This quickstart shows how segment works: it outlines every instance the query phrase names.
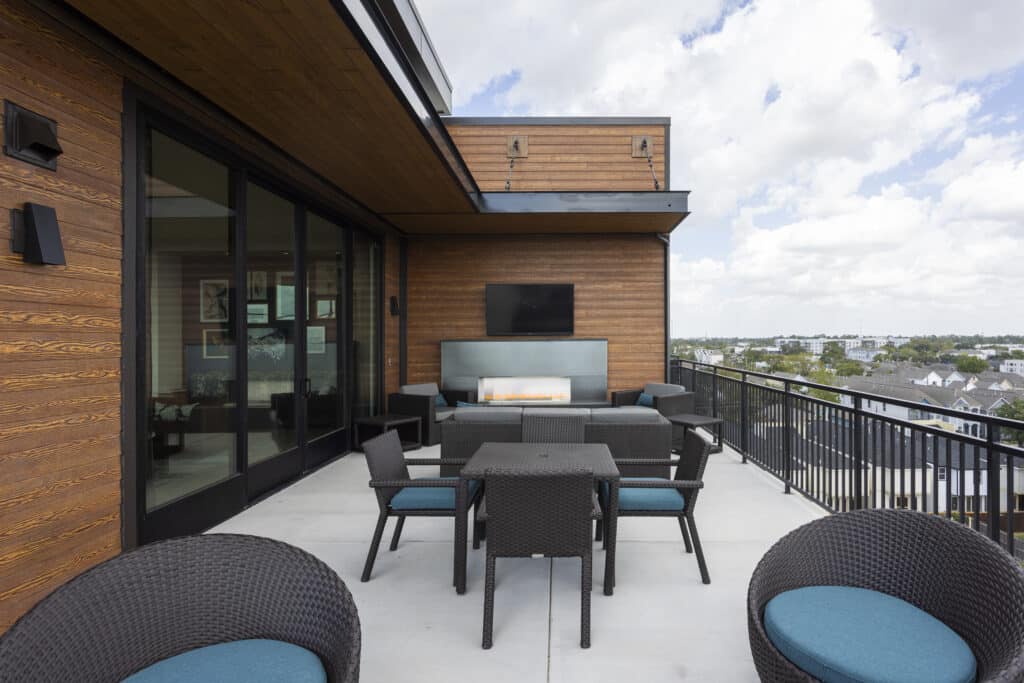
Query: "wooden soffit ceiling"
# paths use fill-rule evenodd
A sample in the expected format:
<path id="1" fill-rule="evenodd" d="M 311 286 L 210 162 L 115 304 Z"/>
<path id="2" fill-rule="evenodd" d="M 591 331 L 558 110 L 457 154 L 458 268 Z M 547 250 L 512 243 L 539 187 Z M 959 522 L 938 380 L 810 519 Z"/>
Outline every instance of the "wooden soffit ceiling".
<path id="1" fill-rule="evenodd" d="M 379 214 L 406 213 L 467 213 L 475 210 L 466 191 L 429 141 L 419 123 L 330 1 L 283 0 L 175 0 L 167 3 L 148 0 L 70 0 L 70 4 L 147 58 Z"/>

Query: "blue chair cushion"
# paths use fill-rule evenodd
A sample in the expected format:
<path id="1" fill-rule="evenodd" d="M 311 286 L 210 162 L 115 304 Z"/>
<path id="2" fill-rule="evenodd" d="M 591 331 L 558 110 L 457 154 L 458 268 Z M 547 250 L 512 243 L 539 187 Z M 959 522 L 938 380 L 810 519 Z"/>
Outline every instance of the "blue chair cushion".
<path id="1" fill-rule="evenodd" d="M 426 487 L 406 486 L 393 496 L 390 502 L 390 507 L 394 510 L 455 510 L 455 487 Z M 470 498 L 474 495 L 478 486 L 478 481 L 470 481 L 468 486 Z M 441 477 L 441 479 L 454 480 L 458 477 Z"/>
<path id="2" fill-rule="evenodd" d="M 685 499 L 680 491 L 670 488 L 634 488 L 620 487 L 619 494 L 619 510 L 630 510 L 683 511 L 685 507 Z M 623 477 L 621 481 L 669 481 L 663 478 L 654 477 Z"/>
<path id="3" fill-rule="evenodd" d="M 800 669 L 825 683 L 967 683 L 975 680 L 976 661 L 969 647 L 959 635 L 933 616 L 899 598 L 866 589 L 843 586 L 811 586 L 780 593 L 767 604 L 764 615 L 764 626 L 769 639 L 782 654 Z"/>
<path id="4" fill-rule="evenodd" d="M 200 681 L 223 683 L 275 683 L 281 681 L 296 683 L 327 683 L 327 676 L 319 657 L 311 651 L 293 644 L 275 640 L 253 639 L 223 643 L 194 649 L 158 662 L 129 676 L 123 683 L 194 683 Z"/>
<path id="5" fill-rule="evenodd" d="M 635 405 L 640 406 L 652 408 L 654 407 L 654 397 L 646 392 L 642 392 L 638 397 Z"/>
<path id="6" fill-rule="evenodd" d="M 435 403 L 436 407 L 441 408 L 449 407 L 447 401 L 444 395 L 439 393 L 435 397 Z"/>

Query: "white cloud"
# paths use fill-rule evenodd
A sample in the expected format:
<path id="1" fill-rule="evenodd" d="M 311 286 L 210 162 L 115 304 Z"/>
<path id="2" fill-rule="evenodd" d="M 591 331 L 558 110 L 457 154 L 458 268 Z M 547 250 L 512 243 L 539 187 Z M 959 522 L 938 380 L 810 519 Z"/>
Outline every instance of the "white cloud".
<path id="1" fill-rule="evenodd" d="M 499 107 L 536 114 L 670 114 L 673 120 L 672 189 L 689 189 L 692 215 L 673 235 L 673 333 L 755 334 L 857 330 L 884 332 L 1024 331 L 1024 318 L 1008 311 L 1023 308 L 1024 224 L 1024 133 L 982 134 L 996 120 L 1014 126 L 1015 113 L 983 111 L 992 87 L 964 82 L 1005 71 L 1024 61 L 1024 45 L 1015 29 L 1024 24 L 1024 3 L 910 2 L 759 0 L 732 12 L 720 0 L 648 2 L 641 6 L 616 0 L 538 3 L 522 0 L 480 7 L 465 0 L 420 0 L 421 11 L 456 89 L 456 109 L 498 76 L 516 70 L 521 78 L 498 98 Z M 722 233 L 715 247 L 693 246 L 691 236 Z M 887 187 L 865 191 L 865 179 L 886 176 Z M 718 31 L 707 31 L 726 12 Z"/>

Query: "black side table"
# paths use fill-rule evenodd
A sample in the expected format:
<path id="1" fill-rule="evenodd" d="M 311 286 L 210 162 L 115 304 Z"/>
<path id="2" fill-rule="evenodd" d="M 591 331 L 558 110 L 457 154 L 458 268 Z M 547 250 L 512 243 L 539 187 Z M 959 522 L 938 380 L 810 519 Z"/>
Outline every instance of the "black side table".
<path id="1" fill-rule="evenodd" d="M 714 435 L 714 445 L 716 448 L 716 452 L 721 451 L 721 426 L 724 422 L 723 418 L 714 417 L 696 414 L 676 414 L 665 416 L 665 418 L 675 426 L 682 428 L 678 441 L 673 434 L 673 449 L 677 450 L 681 447 L 683 438 L 687 430 L 695 430 L 700 427 L 716 427 L 713 431 Z"/>
<path id="2" fill-rule="evenodd" d="M 387 431 L 394 430 L 398 432 L 403 450 L 412 450 L 421 448 L 421 417 L 392 414 L 387 414 L 378 416 L 362 417 L 354 419 L 355 431 L 355 447 L 360 450 L 363 442 Z"/>

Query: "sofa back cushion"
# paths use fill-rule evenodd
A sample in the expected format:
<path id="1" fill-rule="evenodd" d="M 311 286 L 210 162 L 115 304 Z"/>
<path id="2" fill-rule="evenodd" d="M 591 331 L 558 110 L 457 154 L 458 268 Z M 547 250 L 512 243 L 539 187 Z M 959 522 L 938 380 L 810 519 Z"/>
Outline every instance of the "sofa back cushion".
<path id="1" fill-rule="evenodd" d="M 591 410 L 591 423 L 641 424 L 667 422 L 656 409 L 639 406 L 623 406 L 615 408 L 599 408 Z"/>
<path id="2" fill-rule="evenodd" d="M 643 387 L 643 392 L 653 397 L 657 397 L 676 394 L 685 392 L 685 388 L 681 386 L 672 384 L 652 383 L 648 383 Z"/>
<path id="3" fill-rule="evenodd" d="M 460 407 L 455 410 L 453 419 L 457 422 L 501 423 L 505 424 L 512 423 L 519 424 L 522 420 L 523 409 L 515 407 Z"/>
<path id="4" fill-rule="evenodd" d="M 421 384 L 414 384 L 402 385 L 400 388 L 400 393 L 405 394 L 431 396 L 438 395 L 440 392 L 437 383 L 423 383 Z"/>

